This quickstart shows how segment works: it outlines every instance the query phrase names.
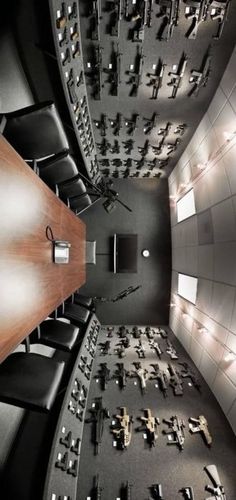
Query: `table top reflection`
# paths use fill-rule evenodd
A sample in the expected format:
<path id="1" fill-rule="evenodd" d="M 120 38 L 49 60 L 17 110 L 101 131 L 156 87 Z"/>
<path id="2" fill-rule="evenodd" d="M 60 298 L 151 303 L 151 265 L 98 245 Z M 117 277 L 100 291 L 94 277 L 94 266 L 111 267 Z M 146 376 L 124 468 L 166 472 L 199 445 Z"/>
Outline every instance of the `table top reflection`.
<path id="1" fill-rule="evenodd" d="M 0 362 L 4 359 L 28 334 L 72 293 L 84 283 L 86 278 L 85 265 L 85 252 L 86 230 L 85 224 L 72 213 L 38 177 L 1 135 L 0 137 Z M 71 245 L 70 252 L 70 259 L 68 264 L 54 264 L 53 259 L 53 247 L 46 234 L 46 226 L 51 227 L 55 239 L 69 241 Z"/>

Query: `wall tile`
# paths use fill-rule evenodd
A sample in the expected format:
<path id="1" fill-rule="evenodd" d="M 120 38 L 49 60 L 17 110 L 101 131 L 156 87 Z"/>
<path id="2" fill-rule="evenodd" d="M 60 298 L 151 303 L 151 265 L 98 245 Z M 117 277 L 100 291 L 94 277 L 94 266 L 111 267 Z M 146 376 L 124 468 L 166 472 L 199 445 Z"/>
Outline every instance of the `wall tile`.
<path id="1" fill-rule="evenodd" d="M 231 285 L 236 285 L 236 242 L 227 242 L 225 243 L 218 243 L 214 245 L 214 279 L 217 281 L 230 284 Z"/>
<path id="2" fill-rule="evenodd" d="M 221 87 L 226 96 L 228 97 L 232 91 L 232 90 L 235 85 L 235 77 L 236 57 L 236 49 L 234 49 L 228 64 L 221 81 L 220 84 Z"/>
<path id="3" fill-rule="evenodd" d="M 227 417 L 230 423 L 232 428 L 236 435 L 236 398 L 235 400 L 227 415 Z"/>
<path id="4" fill-rule="evenodd" d="M 202 245 L 198 247 L 198 273 L 200 277 L 211 279 L 213 278 L 213 272 L 214 254 L 214 250 L 213 245 Z"/>
<path id="5" fill-rule="evenodd" d="M 236 145 L 233 146 L 223 157 L 223 161 L 228 179 L 230 187 L 231 192 L 232 194 L 236 194 L 236 170 L 235 166 L 236 162 Z"/>
<path id="6" fill-rule="evenodd" d="M 197 216 L 198 224 L 198 240 L 200 245 L 204 244 L 202 245 L 213 243 L 213 231 L 212 218 L 211 211 L 210 209 L 203 212 Z"/>
<path id="7" fill-rule="evenodd" d="M 236 388 L 235 386 L 220 369 L 217 373 L 213 386 L 213 390 L 216 397 L 219 402 L 220 405 L 225 413 L 227 413 L 230 409 L 236 397 Z"/>
<path id="8" fill-rule="evenodd" d="M 211 208 L 213 226 L 214 234 L 214 242 L 227 241 L 231 241 L 236 240 L 236 216 L 235 216 L 233 204 L 231 198 L 218 204 Z"/>
<path id="9" fill-rule="evenodd" d="M 203 351 L 199 367 L 199 369 L 206 381 L 209 386 L 212 387 L 213 382 L 215 378 L 217 371 L 217 365 L 213 359 L 206 353 L 208 352 Z"/>
<path id="10" fill-rule="evenodd" d="M 218 283 L 214 283 L 213 286 L 212 299 L 210 311 L 210 315 L 214 320 L 222 325 L 227 328 L 229 328 L 231 321 L 233 309 L 235 298 L 235 288 L 230 286 Z"/>

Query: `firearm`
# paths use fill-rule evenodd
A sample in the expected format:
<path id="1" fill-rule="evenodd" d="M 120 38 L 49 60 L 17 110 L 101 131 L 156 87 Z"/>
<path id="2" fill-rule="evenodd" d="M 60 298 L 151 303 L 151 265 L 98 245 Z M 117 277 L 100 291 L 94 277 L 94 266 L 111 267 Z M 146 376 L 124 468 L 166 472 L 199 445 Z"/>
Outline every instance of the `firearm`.
<path id="1" fill-rule="evenodd" d="M 100 369 L 98 375 L 95 376 L 95 378 L 99 377 L 101 380 L 101 386 L 102 390 L 106 390 L 107 384 L 110 379 L 110 371 L 107 366 L 107 363 L 100 363 Z"/>
<path id="2" fill-rule="evenodd" d="M 92 492 L 92 499 L 95 500 L 101 500 L 102 498 L 102 492 L 103 488 L 100 486 L 100 482 L 99 475 L 98 473 L 94 478 L 94 484 Z"/>
<path id="3" fill-rule="evenodd" d="M 164 500 L 162 486 L 160 483 L 156 483 L 158 484 L 153 484 L 150 489 L 151 491 L 152 496 L 153 500 Z"/>
<path id="4" fill-rule="evenodd" d="M 139 339 L 138 344 L 139 345 L 135 346 L 136 352 L 138 353 L 138 357 L 141 358 L 145 358 L 145 349 L 142 343 L 141 339 Z"/>
<path id="5" fill-rule="evenodd" d="M 168 75 L 172 77 L 170 82 L 166 85 L 173 86 L 172 95 L 168 98 L 175 98 L 177 94 L 179 88 L 181 87 L 183 78 L 185 72 L 188 59 L 185 53 L 183 53 L 178 66 L 177 72 L 169 72 Z"/>
<path id="6" fill-rule="evenodd" d="M 170 374 L 170 385 L 173 389 L 174 394 L 177 396 L 182 396 L 183 394 L 183 388 L 182 381 L 180 377 L 180 373 L 176 371 L 172 364 L 170 363 L 169 362 L 168 367 Z"/>
<path id="7" fill-rule="evenodd" d="M 190 39 L 195 39 L 197 35 L 198 28 L 201 22 L 206 21 L 208 15 L 209 5 L 209 0 L 198 0 L 200 1 L 185 0 L 186 5 L 185 12 L 185 17 L 188 19 L 192 19 L 192 22 L 185 36 Z"/>
<path id="8" fill-rule="evenodd" d="M 164 397 L 167 397 L 167 390 L 168 378 L 165 372 L 165 371 L 160 370 L 159 364 L 151 364 L 151 367 L 152 365 L 154 371 L 151 374 L 150 379 L 157 379 L 159 388 L 162 392 Z"/>
<path id="9" fill-rule="evenodd" d="M 157 124 L 157 116 L 159 116 L 155 113 L 154 112 L 151 119 L 142 118 L 144 119 L 145 123 L 143 130 L 146 135 L 150 134 L 153 128 L 155 128 Z"/>
<path id="10" fill-rule="evenodd" d="M 163 17 L 164 19 L 163 24 L 160 29 L 158 34 L 157 37 L 159 40 L 164 40 L 168 41 L 172 36 L 173 34 L 174 26 L 178 26 L 179 16 L 179 0 L 158 0 L 158 3 L 160 7 L 160 13 L 156 16 L 159 17 Z M 166 36 L 164 39 L 162 35 L 167 25 L 167 31 Z"/>
<path id="11" fill-rule="evenodd" d="M 100 133 L 102 137 L 106 136 L 107 122 L 105 113 L 101 115 L 101 120 L 95 120 L 95 125 L 99 130 L 100 128 Z"/>
<path id="12" fill-rule="evenodd" d="M 157 425 L 161 423 L 160 422 L 159 418 L 153 417 L 150 409 L 144 409 L 144 415 L 143 417 L 139 417 L 139 419 L 143 423 L 135 430 L 140 431 L 145 431 L 147 436 L 147 441 L 150 447 L 151 447 L 155 446 L 155 442 L 158 436 L 157 433 Z"/>
<path id="13" fill-rule="evenodd" d="M 103 430 L 104 426 L 104 419 L 110 417 L 108 409 L 103 407 L 102 397 L 98 397 L 100 398 L 95 398 L 93 405 L 92 403 L 92 408 L 88 411 L 92 414 L 91 417 L 85 420 L 86 423 L 94 423 L 94 443 L 95 447 L 94 449 L 94 453 L 96 456 L 99 452 L 102 439 Z"/>
<path id="14" fill-rule="evenodd" d="M 191 369 L 187 362 L 179 362 L 178 364 L 183 366 L 184 370 L 185 371 L 181 371 L 181 376 L 184 378 L 190 378 L 194 387 L 198 390 L 200 391 L 201 387 L 200 383 L 195 374 Z"/>
<path id="15" fill-rule="evenodd" d="M 157 356 L 158 356 L 160 360 L 161 358 L 162 351 L 161 349 L 158 342 L 153 340 L 149 340 L 150 347 L 156 351 Z"/>
<path id="16" fill-rule="evenodd" d="M 193 488 L 191 487 L 185 487 L 180 490 L 181 494 L 182 493 L 185 500 L 194 500 L 194 495 Z"/>
<path id="17" fill-rule="evenodd" d="M 130 79 L 128 82 L 128 84 L 132 85 L 132 90 L 131 88 L 130 96 L 132 96 L 136 97 L 138 93 L 138 89 L 142 82 L 141 81 L 142 70 L 143 62 L 143 57 L 142 48 L 140 52 L 137 45 L 137 52 L 134 65 L 132 65 L 133 69 L 130 69 L 126 74 L 130 75 Z"/>
<path id="18" fill-rule="evenodd" d="M 229 9 L 231 0 L 226 0 L 222 1 L 218 0 L 214 0 L 210 2 L 210 6 L 211 10 L 210 16 L 212 20 L 218 20 L 218 29 L 216 34 L 213 38 L 218 40 L 221 36 L 223 31 L 225 21 L 227 20 L 228 11 Z"/>
<path id="19" fill-rule="evenodd" d="M 178 359 L 178 357 L 177 353 L 172 344 L 169 340 L 166 340 L 167 346 L 166 353 L 170 355 L 171 359 L 174 360 Z"/>
<path id="20" fill-rule="evenodd" d="M 116 439 L 118 444 L 118 447 L 123 450 L 124 449 L 128 447 L 131 441 L 132 432 L 132 428 L 133 418 L 128 415 L 126 407 L 120 407 L 120 415 L 115 416 L 118 422 L 114 426 L 114 428 L 112 428 L 112 432 Z"/>
<path id="21" fill-rule="evenodd" d="M 163 423 L 166 423 L 171 428 L 168 430 L 163 430 L 163 434 L 169 435 L 172 434 L 173 438 L 167 441 L 168 446 L 169 445 L 175 444 L 180 448 L 178 449 L 183 450 L 184 446 L 185 436 L 184 432 L 185 424 L 184 420 L 179 419 L 177 415 L 173 416 L 168 420 L 163 418 Z"/>
<path id="22" fill-rule="evenodd" d="M 220 500 L 226 500 L 226 497 L 224 487 L 221 482 L 217 469 L 215 465 L 209 465 L 205 467 L 204 468 L 205 472 L 207 473 L 213 484 L 213 486 L 209 485 L 206 486 L 205 489 L 207 491 L 214 495 L 204 500 L 215 500 L 213 499 Z"/>
<path id="23" fill-rule="evenodd" d="M 124 364 L 122 363 L 117 363 L 117 367 L 118 367 L 116 371 L 115 372 L 114 377 L 119 379 L 119 385 L 122 390 L 125 386 L 126 388 L 127 376 L 129 376 L 129 372 L 124 368 Z"/>
<path id="24" fill-rule="evenodd" d="M 195 70 L 191 70 L 191 75 L 189 81 L 193 86 L 193 87 L 189 93 L 189 97 L 190 96 L 198 97 L 197 96 L 201 87 L 205 87 L 207 84 L 210 76 L 211 70 L 211 61 L 212 57 L 211 52 L 211 47 L 209 47 L 208 50 L 203 59 L 201 67 L 199 71 Z"/>
<path id="25" fill-rule="evenodd" d="M 149 83 L 146 85 L 152 87 L 152 94 L 151 99 L 157 99 L 160 88 L 161 90 L 164 73 L 165 68 L 166 64 L 163 64 L 161 60 L 160 59 L 156 70 L 155 73 L 147 73 L 147 75 L 150 79 Z"/>
<path id="26" fill-rule="evenodd" d="M 107 341 L 102 343 L 102 342 L 98 344 L 101 346 L 101 347 L 100 352 L 101 350 L 101 355 L 105 355 L 109 354 L 109 351 L 111 346 L 111 342 L 107 340 Z"/>
<path id="27" fill-rule="evenodd" d="M 133 365 L 135 366 L 135 370 L 132 371 L 130 375 L 131 377 L 134 376 L 138 377 L 140 381 L 140 384 L 142 393 L 144 393 L 146 390 L 146 381 L 147 381 L 149 377 L 148 372 L 149 371 L 143 368 L 142 367 L 140 362 L 134 362 Z"/>
<path id="28" fill-rule="evenodd" d="M 209 431 L 207 419 L 202 415 L 201 415 L 197 418 L 190 417 L 189 420 L 189 429 L 192 434 L 200 432 L 202 435 L 207 445 L 210 447 L 212 443 L 212 437 Z"/>

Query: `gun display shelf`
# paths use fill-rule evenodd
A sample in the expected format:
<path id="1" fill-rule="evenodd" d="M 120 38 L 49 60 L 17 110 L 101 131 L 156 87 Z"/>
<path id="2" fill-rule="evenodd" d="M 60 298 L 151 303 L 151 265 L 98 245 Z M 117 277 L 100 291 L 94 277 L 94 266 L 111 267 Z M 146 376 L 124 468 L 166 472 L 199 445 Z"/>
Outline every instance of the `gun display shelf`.
<path id="1" fill-rule="evenodd" d="M 84 73 L 82 47 L 80 34 L 79 4 L 77 1 L 67 0 L 63 2 L 59 0 L 49 0 L 51 21 L 55 50 L 62 84 L 75 135 L 88 173 L 91 179 L 96 180 L 99 173 L 96 156 L 95 144 L 91 119 L 89 111 L 87 93 L 85 82 Z"/>
<path id="2" fill-rule="evenodd" d="M 89 388 L 92 369 L 96 348 L 100 324 L 96 316 L 93 314 L 89 323 L 72 372 L 64 398 L 57 425 L 48 466 L 48 469 L 45 486 L 43 500 L 57 500 L 60 498 L 67 500 L 75 500 L 76 496 L 80 456 L 80 449 L 83 431 L 85 413 L 87 404 L 87 396 Z"/>

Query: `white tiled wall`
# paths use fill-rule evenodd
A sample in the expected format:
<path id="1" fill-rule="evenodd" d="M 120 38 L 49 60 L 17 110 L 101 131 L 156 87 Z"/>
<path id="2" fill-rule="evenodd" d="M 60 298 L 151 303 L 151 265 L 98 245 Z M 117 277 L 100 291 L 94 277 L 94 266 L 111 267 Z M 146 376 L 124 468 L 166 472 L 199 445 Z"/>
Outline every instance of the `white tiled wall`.
<path id="1" fill-rule="evenodd" d="M 192 139 L 169 178 L 170 195 L 182 197 L 181 184 L 189 184 L 194 190 L 197 215 L 177 224 L 176 215 L 176 204 L 171 198 L 172 252 L 172 301 L 178 305 L 170 310 L 170 326 L 192 358 L 211 388 L 236 434 L 236 361 L 226 361 L 227 350 L 224 345 L 236 352 L 236 133 L 233 140 L 226 142 L 236 130 L 236 49 L 235 49 L 219 86 L 207 112 L 200 123 Z M 177 295 L 177 281 L 178 271 L 199 277 L 196 307 L 189 303 Z M 210 160 L 209 168 L 201 173 L 197 165 Z M 199 333 L 199 324 L 205 326 L 211 334 Z M 183 318 L 182 310 L 190 315 Z"/>

